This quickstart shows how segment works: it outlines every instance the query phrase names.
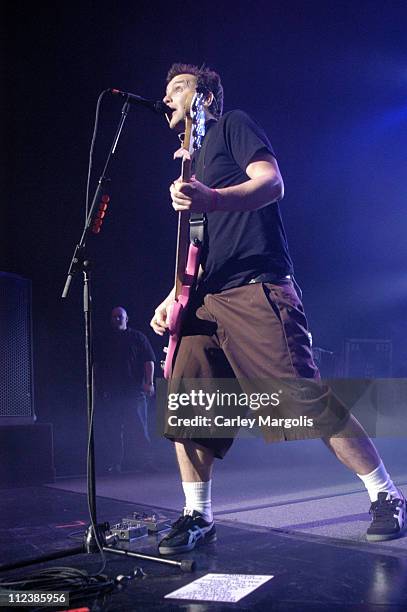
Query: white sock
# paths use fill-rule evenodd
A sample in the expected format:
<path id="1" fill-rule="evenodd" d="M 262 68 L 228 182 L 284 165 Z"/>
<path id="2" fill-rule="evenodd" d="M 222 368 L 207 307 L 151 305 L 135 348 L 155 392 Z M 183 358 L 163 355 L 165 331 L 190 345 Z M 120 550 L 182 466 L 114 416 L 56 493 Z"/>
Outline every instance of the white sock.
<path id="1" fill-rule="evenodd" d="M 400 492 L 394 484 L 390 476 L 387 472 L 381 460 L 377 468 L 368 474 L 364 475 L 357 474 L 364 484 L 368 492 L 371 502 L 377 501 L 379 492 L 387 492 L 391 498 L 400 497 Z"/>
<path id="2" fill-rule="evenodd" d="M 185 494 L 185 507 L 184 512 L 195 510 L 201 513 L 206 521 L 212 522 L 213 518 L 211 503 L 211 487 L 212 481 L 210 480 L 206 482 L 182 482 L 182 486 Z"/>

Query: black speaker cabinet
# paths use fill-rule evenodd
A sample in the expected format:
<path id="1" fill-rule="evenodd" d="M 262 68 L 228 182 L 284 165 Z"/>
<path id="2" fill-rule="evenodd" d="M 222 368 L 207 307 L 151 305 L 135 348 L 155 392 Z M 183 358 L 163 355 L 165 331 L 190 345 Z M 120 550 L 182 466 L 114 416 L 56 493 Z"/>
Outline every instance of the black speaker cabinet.
<path id="1" fill-rule="evenodd" d="M 31 299 L 31 281 L 14 274 L 0 272 L 0 488 L 37 484 L 54 481 L 55 471 L 53 463 L 53 444 L 52 425 L 35 423 L 33 388 Z"/>
<path id="2" fill-rule="evenodd" d="M 30 424 L 35 421 L 33 389 L 32 338 L 31 303 L 31 281 L 14 274 L 0 272 L 0 426 L 5 425 Z"/>

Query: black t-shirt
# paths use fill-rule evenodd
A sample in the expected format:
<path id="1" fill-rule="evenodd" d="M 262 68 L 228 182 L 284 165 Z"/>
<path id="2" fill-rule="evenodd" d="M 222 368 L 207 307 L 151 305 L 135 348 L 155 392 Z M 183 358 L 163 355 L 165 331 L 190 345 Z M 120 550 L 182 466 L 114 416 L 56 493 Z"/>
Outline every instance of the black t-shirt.
<path id="1" fill-rule="evenodd" d="M 156 357 L 150 343 L 145 335 L 141 332 L 128 327 L 126 330 L 109 330 L 107 334 L 100 338 L 96 346 L 96 379 L 98 390 L 109 392 L 118 393 L 141 389 L 144 377 L 144 362 L 155 361 Z"/>
<path id="2" fill-rule="evenodd" d="M 203 256 L 201 261 L 204 271 L 199 287 L 201 293 L 213 293 L 246 284 L 253 278 L 264 273 L 270 273 L 281 276 L 292 273 L 293 269 L 278 203 L 273 203 L 255 211 L 234 212 L 216 211 L 207 214 L 207 223 Z M 256 153 L 263 150 L 275 155 L 271 145 L 262 128 L 241 110 L 234 110 L 223 115 L 217 122 L 212 121 L 207 124 L 207 132 L 203 144 L 194 161 L 195 174 L 197 179 L 212 188 L 220 188 L 240 184 L 249 180 L 245 170 Z"/>

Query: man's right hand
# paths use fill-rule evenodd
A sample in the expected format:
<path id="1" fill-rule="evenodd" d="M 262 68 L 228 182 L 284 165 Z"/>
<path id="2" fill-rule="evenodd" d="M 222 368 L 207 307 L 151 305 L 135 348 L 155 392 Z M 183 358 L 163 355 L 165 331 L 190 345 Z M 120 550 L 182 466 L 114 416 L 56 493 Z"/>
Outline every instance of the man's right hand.
<path id="1" fill-rule="evenodd" d="M 173 289 L 170 293 L 165 299 L 155 310 L 155 312 L 150 324 L 153 329 L 155 333 L 162 336 L 164 334 L 168 327 L 169 310 L 175 301 L 175 290 Z"/>

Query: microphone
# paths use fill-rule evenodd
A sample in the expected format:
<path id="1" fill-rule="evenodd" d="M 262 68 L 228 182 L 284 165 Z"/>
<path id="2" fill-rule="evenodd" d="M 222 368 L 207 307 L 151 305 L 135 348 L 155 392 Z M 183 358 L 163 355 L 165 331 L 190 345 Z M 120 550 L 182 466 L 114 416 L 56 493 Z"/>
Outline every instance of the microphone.
<path id="1" fill-rule="evenodd" d="M 133 104 L 138 104 L 142 105 L 159 114 L 163 115 L 170 114 L 174 111 L 164 103 L 160 101 L 149 100 L 138 95 L 116 89 L 109 89 L 109 92 L 114 95 L 118 95 L 125 98 L 128 103 Z"/>

